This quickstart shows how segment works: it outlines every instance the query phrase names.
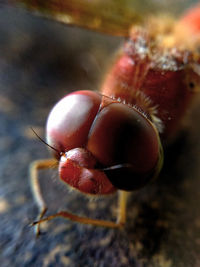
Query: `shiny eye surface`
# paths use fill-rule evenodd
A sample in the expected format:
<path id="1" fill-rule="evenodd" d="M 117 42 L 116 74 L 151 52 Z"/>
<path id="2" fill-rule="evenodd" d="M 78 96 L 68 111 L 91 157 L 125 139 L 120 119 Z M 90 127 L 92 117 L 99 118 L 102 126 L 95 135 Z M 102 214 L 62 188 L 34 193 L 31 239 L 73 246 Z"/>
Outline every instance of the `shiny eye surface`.
<path id="1" fill-rule="evenodd" d="M 147 118 L 140 113 L 135 109 L 121 103 L 114 103 L 103 108 L 101 112 L 99 112 L 91 128 L 88 139 L 87 148 L 96 158 L 102 165 L 108 166 L 127 163 L 131 164 L 136 171 L 144 172 L 152 168 L 156 163 L 158 159 L 159 148 L 158 141 L 158 137 L 156 131 Z"/>
<path id="2" fill-rule="evenodd" d="M 64 152 L 77 147 L 82 147 L 87 141 L 89 131 L 95 117 L 99 109 L 101 101 L 101 95 L 91 91 L 78 91 L 68 95 L 60 100 L 54 107 L 50 113 L 47 122 L 46 129 L 47 143 L 54 147 L 60 152 Z M 56 155 L 58 159 L 61 156 Z"/>
<path id="3" fill-rule="evenodd" d="M 87 149 L 92 153 L 99 163 L 105 166 L 112 166 L 105 169 L 104 173 L 105 173 L 111 182 L 116 188 L 129 191 L 138 189 L 149 183 L 152 179 L 156 177 L 162 165 L 162 156 L 159 138 L 156 130 L 148 119 L 134 108 L 128 106 L 121 103 L 112 103 L 104 108 L 98 113 L 90 131 L 87 145 Z"/>

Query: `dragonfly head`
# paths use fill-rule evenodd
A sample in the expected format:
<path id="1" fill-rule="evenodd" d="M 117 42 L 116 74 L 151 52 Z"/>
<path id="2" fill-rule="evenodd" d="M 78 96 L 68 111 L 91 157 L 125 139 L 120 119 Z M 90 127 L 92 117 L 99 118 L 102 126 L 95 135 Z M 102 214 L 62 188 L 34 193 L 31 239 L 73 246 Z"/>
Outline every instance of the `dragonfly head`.
<path id="1" fill-rule="evenodd" d="M 117 189 L 121 189 L 129 191 L 137 189 L 143 186 L 158 175 L 160 169 L 162 164 L 162 148 L 157 130 L 148 118 L 135 108 L 93 92 L 89 91 L 77 91 L 66 96 L 57 103 L 50 113 L 47 123 L 47 143 L 60 152 L 54 155 L 60 160 L 59 167 L 59 172 L 61 180 L 74 187 L 82 192 L 92 194 L 108 194 L 113 192 Z"/>

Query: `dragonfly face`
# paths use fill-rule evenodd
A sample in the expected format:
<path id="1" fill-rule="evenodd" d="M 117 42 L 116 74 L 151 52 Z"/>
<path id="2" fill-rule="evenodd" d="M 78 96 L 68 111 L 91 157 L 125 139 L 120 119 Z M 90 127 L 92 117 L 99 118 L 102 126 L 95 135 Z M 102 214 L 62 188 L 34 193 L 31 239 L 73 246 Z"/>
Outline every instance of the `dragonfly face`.
<path id="1" fill-rule="evenodd" d="M 47 125 L 47 143 L 59 152 L 56 156 L 60 157 L 59 171 L 61 180 L 84 193 L 95 194 L 109 194 L 116 190 L 115 188 L 122 189 L 129 191 L 140 188 L 157 176 L 162 164 L 162 150 L 157 130 L 148 118 L 135 108 L 122 103 L 113 99 L 91 91 L 78 91 L 68 95 L 59 101 L 52 110 L 48 118 Z"/>

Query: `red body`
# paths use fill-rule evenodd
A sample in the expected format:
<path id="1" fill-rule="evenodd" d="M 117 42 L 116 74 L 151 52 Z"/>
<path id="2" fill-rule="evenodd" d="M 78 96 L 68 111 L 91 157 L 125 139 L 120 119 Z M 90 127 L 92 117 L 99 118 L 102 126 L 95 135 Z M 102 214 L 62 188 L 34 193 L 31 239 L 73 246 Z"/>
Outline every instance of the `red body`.
<path id="1" fill-rule="evenodd" d="M 163 50 L 159 47 L 152 46 L 153 39 L 139 31 L 135 33 L 125 45 L 122 55 L 118 58 L 105 80 L 102 87 L 102 93 L 113 98 L 120 99 L 126 103 L 136 106 L 150 118 L 157 127 L 162 138 L 169 138 L 174 134 L 179 127 L 180 122 L 191 102 L 192 97 L 200 80 L 199 75 L 195 69 L 197 63 L 192 54 L 188 51 L 182 51 L 174 49 Z"/>
<path id="2" fill-rule="evenodd" d="M 192 34 L 196 35 L 196 34 L 198 35 L 200 31 L 200 5 L 196 5 L 198 6 L 194 7 L 187 11 L 187 13 L 182 17 L 181 22 L 182 23 L 183 23 L 185 27 L 188 27 Z"/>
<path id="3" fill-rule="evenodd" d="M 109 194 L 118 189 L 129 190 L 134 190 L 142 187 L 157 176 L 162 166 L 162 149 L 161 140 L 169 138 L 175 134 L 199 84 L 199 55 L 195 52 L 180 46 L 168 47 L 158 40 L 160 39 L 140 29 L 132 32 L 130 38 L 126 43 L 123 50 L 108 74 L 101 88 L 101 94 L 89 91 L 78 91 L 68 95 L 59 101 L 50 113 L 47 123 L 47 142 L 57 150 L 56 157 L 60 160 L 59 167 L 60 178 L 66 183 L 82 192 L 92 194 Z M 181 20 L 182 25 L 191 20 L 186 17 Z M 200 13 L 197 8 L 195 12 Z"/>

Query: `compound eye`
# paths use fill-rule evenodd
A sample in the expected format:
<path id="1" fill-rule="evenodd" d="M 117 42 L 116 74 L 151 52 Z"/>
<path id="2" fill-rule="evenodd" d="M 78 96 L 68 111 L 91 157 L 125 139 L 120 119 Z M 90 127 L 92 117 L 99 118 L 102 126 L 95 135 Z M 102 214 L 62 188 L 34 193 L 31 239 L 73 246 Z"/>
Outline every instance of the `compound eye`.
<path id="1" fill-rule="evenodd" d="M 83 147 L 87 141 L 89 130 L 96 115 L 99 109 L 101 101 L 101 95 L 97 93 L 90 91 L 77 91 L 66 96 L 59 101 L 54 107 L 50 113 L 47 121 L 46 130 L 46 135 L 47 143 L 56 149 L 60 152 L 64 152 L 77 147 Z M 55 155 L 58 159 L 60 157 L 59 153 Z"/>
<path id="2" fill-rule="evenodd" d="M 112 103 L 104 108 L 98 113 L 89 133 L 87 148 L 103 166 L 110 166 L 118 164 L 130 164 L 135 172 L 140 173 L 145 173 L 150 171 L 156 166 L 159 156 L 159 138 L 156 130 L 148 119 L 135 109 L 121 103 Z"/>

